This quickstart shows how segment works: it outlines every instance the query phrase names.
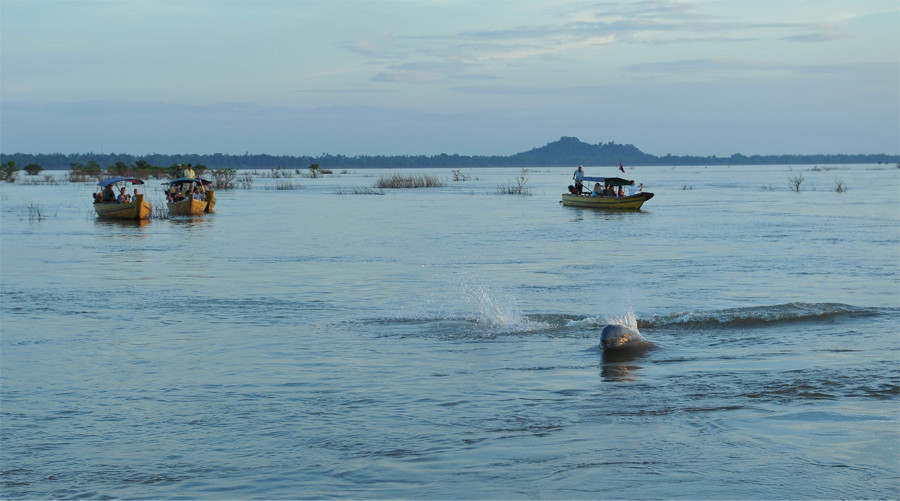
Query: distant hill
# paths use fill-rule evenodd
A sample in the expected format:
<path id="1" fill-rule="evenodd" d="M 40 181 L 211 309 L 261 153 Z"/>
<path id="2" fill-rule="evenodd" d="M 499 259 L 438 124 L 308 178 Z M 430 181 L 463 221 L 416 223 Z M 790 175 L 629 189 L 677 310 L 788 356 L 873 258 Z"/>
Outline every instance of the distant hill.
<path id="1" fill-rule="evenodd" d="M 633 145 L 622 145 L 612 142 L 594 145 L 582 142 L 577 137 L 561 137 L 558 141 L 552 142 L 542 147 L 536 148 L 513 156 L 521 165 L 526 166 L 602 165 L 623 163 L 629 165 L 649 165 L 659 162 L 656 156 L 642 152 Z"/>
<path id="2" fill-rule="evenodd" d="M 157 154 L 145 155 L 80 153 L 74 154 L 6 154 L 0 153 L 0 163 L 14 161 L 19 168 L 35 163 L 46 169 L 68 169 L 74 165 L 84 165 L 94 162 L 105 168 L 120 162 L 129 166 L 139 162 L 162 167 L 168 167 L 177 163 L 189 163 L 203 165 L 213 169 L 227 168 L 240 169 L 306 169 L 312 164 L 318 164 L 323 168 L 457 168 L 502 167 L 593 166 L 624 164 L 628 166 L 730 165 L 815 164 L 857 164 L 900 163 L 900 155 L 874 154 L 751 155 L 736 154 L 729 157 L 703 156 L 657 156 L 643 152 L 631 144 L 623 145 L 612 142 L 593 144 L 582 142 L 577 137 L 564 137 L 543 146 L 509 156 L 469 156 L 456 154 L 377 156 L 362 155 L 358 156 L 330 155 L 314 156 L 276 156 L 264 154 L 249 155 L 201 154 Z"/>

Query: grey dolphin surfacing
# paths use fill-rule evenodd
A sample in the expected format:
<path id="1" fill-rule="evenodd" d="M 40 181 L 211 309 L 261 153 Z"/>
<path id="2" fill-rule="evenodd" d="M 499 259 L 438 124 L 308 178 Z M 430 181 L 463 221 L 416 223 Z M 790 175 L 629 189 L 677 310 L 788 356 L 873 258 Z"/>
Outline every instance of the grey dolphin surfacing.
<path id="1" fill-rule="evenodd" d="M 652 343 L 647 342 L 639 333 L 625 326 L 616 324 L 608 324 L 601 330 L 601 345 L 604 350 L 616 350 L 653 347 Z"/>

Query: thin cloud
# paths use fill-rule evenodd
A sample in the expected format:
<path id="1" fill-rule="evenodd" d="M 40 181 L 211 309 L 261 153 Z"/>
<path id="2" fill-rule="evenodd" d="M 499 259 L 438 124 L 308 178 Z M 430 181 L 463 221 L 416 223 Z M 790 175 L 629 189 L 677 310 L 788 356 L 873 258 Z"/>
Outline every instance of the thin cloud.
<path id="1" fill-rule="evenodd" d="M 704 75 L 741 72 L 782 72 L 810 76 L 821 76 L 825 75 L 838 76 L 846 76 L 863 74 L 872 75 L 888 74 L 898 69 L 898 65 L 859 63 L 835 64 L 787 64 L 758 61 L 731 59 L 695 59 L 638 64 L 627 66 L 626 70 L 637 72 L 673 74 L 674 73 Z"/>
<path id="2" fill-rule="evenodd" d="M 299 89 L 294 90 L 293 92 L 303 94 L 305 93 L 310 94 L 320 93 L 329 94 L 361 94 L 368 93 L 381 94 L 396 93 L 399 91 L 395 90 L 380 88 L 366 87 L 364 88 L 321 88 Z"/>
<path id="3" fill-rule="evenodd" d="M 828 32 L 821 32 L 808 34 L 783 37 L 782 40 L 806 43 L 810 43 L 829 42 L 853 38 L 854 36 L 850 34 L 830 31 Z"/>
<path id="4" fill-rule="evenodd" d="M 727 42 L 736 44 L 759 40 L 767 30 L 812 30 L 820 27 L 811 24 L 746 22 L 733 17 L 714 16 L 703 13 L 700 5 L 666 0 L 650 0 L 636 2 L 616 3 L 610 2 L 566 10 L 553 7 L 545 13 L 548 23 L 488 29 L 467 29 L 455 33 L 396 36 L 387 33 L 381 39 L 344 41 L 340 48 L 371 58 L 378 67 L 371 80 L 377 82 L 434 83 L 469 73 L 488 74 L 499 64 L 514 64 L 520 61 L 564 57 L 577 51 L 594 50 L 619 44 L 654 44 Z M 837 39 L 841 34 L 822 32 L 811 35 L 795 35 L 783 38 L 792 41 L 816 41 Z M 648 66 L 636 65 L 629 69 L 636 71 L 648 71 L 657 64 Z M 720 70 L 729 68 L 719 61 L 711 65 Z M 686 66 L 684 62 L 672 62 L 674 69 Z M 737 36 L 741 32 L 753 33 L 749 36 Z"/>
<path id="5" fill-rule="evenodd" d="M 693 59 L 691 60 L 682 60 L 646 63 L 631 65 L 624 68 L 628 70 L 638 72 L 675 73 L 703 73 L 727 71 L 768 71 L 783 70 L 785 66 L 770 63 L 723 59 Z"/>

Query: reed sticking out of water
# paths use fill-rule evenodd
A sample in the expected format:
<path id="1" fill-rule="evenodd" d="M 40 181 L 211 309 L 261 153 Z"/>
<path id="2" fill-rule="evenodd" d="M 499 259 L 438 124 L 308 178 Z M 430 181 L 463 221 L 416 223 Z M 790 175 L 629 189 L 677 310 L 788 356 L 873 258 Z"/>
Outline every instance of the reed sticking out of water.
<path id="1" fill-rule="evenodd" d="M 301 189 L 301 184 L 290 181 L 279 180 L 275 183 L 274 187 L 267 185 L 265 186 L 265 190 L 270 190 L 272 189 L 281 191 L 288 190 Z"/>
<path id="2" fill-rule="evenodd" d="M 383 189 L 379 189 L 364 187 L 360 187 L 356 188 L 338 188 L 335 193 L 339 195 L 384 195 Z"/>
<path id="3" fill-rule="evenodd" d="M 804 180 L 802 173 L 789 179 L 788 183 L 791 190 L 796 192 L 800 192 L 800 187 Z"/>
<path id="4" fill-rule="evenodd" d="M 40 221 L 45 220 L 47 216 L 41 207 L 41 206 L 34 202 L 30 202 L 28 206 L 28 221 Z"/>
<path id="5" fill-rule="evenodd" d="M 470 180 L 471 176 L 462 173 L 460 169 L 451 170 L 451 172 L 453 177 L 453 181 L 457 182 L 462 181 L 466 181 Z"/>
<path id="6" fill-rule="evenodd" d="M 835 191 L 839 193 L 843 193 L 843 192 L 847 191 L 848 187 L 844 181 L 839 179 L 835 179 Z"/>
<path id="7" fill-rule="evenodd" d="M 23 180 L 21 184 L 26 185 L 58 185 L 61 183 L 51 174 L 46 174 L 40 179 L 36 176 L 30 176 Z"/>
<path id="8" fill-rule="evenodd" d="M 149 219 L 168 219 L 168 209 L 167 200 L 164 198 L 155 197 L 149 201 L 151 208 L 149 216 Z"/>
<path id="9" fill-rule="evenodd" d="M 527 175 L 530 170 L 523 168 L 519 176 L 516 177 L 514 181 L 509 183 L 505 186 L 499 185 L 497 189 L 499 194 L 532 195 L 531 188 L 527 186 L 528 179 Z"/>
<path id="10" fill-rule="evenodd" d="M 376 182 L 375 187 L 380 189 L 389 188 L 423 188 L 440 187 L 444 184 L 437 178 L 430 175 L 414 175 L 404 176 L 397 173 L 392 175 L 384 175 Z"/>

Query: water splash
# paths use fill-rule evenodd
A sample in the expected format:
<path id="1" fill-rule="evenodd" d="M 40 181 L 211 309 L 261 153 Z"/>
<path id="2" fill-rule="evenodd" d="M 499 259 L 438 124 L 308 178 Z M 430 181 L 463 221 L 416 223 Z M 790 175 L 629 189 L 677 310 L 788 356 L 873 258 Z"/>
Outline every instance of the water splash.
<path id="1" fill-rule="evenodd" d="M 468 325 L 463 327 L 469 334 L 475 336 L 501 334 L 511 334 L 546 330 L 560 327 L 559 322 L 553 323 L 542 315 L 529 316 L 522 313 L 516 297 L 492 284 L 473 268 L 455 266 L 448 269 L 435 270 L 448 284 L 440 290 L 423 297 L 410 308 L 403 306 L 393 319 L 426 322 L 450 323 L 455 325 L 454 330 L 460 330 L 459 322 Z"/>
<path id="2" fill-rule="evenodd" d="M 477 305 L 480 314 L 475 320 L 479 325 L 487 327 L 494 332 L 529 332 L 548 328 L 549 324 L 531 320 L 520 312 L 516 298 L 509 294 L 493 291 L 487 288 L 482 284 L 472 284 L 464 281 L 461 285 L 463 294 Z"/>
<path id="3" fill-rule="evenodd" d="M 633 311 L 629 309 L 626 313 L 619 315 L 610 315 L 606 317 L 606 324 L 612 324 L 621 325 L 639 334 L 637 317 Z"/>
<path id="4" fill-rule="evenodd" d="M 482 285 L 474 285 L 463 284 L 463 293 L 471 299 L 477 304 L 480 314 L 477 319 L 477 323 L 488 326 L 504 326 L 518 324 L 523 322 L 523 318 L 518 308 L 515 298 L 509 297 L 505 297 L 488 292 Z"/>
<path id="5" fill-rule="evenodd" d="M 635 332 L 639 332 L 637 315 L 630 309 L 626 312 L 619 315 L 611 314 L 586 317 L 580 320 L 571 319 L 566 323 L 566 327 L 603 327 L 609 324 L 621 325 L 627 327 Z"/>

